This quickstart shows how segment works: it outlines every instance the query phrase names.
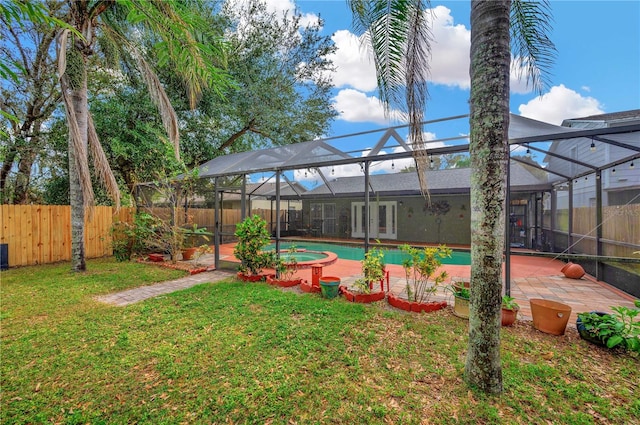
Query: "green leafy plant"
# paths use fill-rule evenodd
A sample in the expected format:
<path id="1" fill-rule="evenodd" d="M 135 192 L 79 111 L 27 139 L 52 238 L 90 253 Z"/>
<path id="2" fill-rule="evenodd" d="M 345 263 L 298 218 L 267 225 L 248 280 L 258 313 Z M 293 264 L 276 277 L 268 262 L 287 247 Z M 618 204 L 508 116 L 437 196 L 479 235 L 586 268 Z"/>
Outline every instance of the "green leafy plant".
<path id="1" fill-rule="evenodd" d="M 588 335 L 601 341 L 609 348 L 620 346 L 632 351 L 640 352 L 640 321 L 635 319 L 640 313 L 640 301 L 635 300 L 635 308 L 631 308 L 623 306 L 617 306 L 611 307 L 614 313 L 608 314 L 603 314 L 596 312 L 587 312 L 578 314 L 578 318 Z"/>
<path id="2" fill-rule="evenodd" d="M 152 238 L 159 227 L 159 223 L 157 219 L 149 214 L 143 212 L 135 215 L 133 223 L 129 223 L 120 221 L 114 223 L 110 230 L 114 255 L 117 261 L 129 261 L 133 255 L 141 255 L 146 253 L 153 248 L 154 244 L 150 244 L 150 238 Z"/>
<path id="3" fill-rule="evenodd" d="M 292 244 L 287 251 L 287 256 L 279 256 L 279 257 L 274 254 L 274 260 L 273 267 L 277 274 L 278 278 L 284 281 L 288 280 L 292 280 L 297 270 L 297 260 L 294 254 L 298 251 L 295 244 Z"/>
<path id="4" fill-rule="evenodd" d="M 510 296 L 504 295 L 502 298 L 502 308 L 508 310 L 519 310 L 520 308 L 519 303 L 518 305 L 514 298 Z"/>
<path id="5" fill-rule="evenodd" d="M 236 226 L 235 236 L 239 239 L 234 249 L 234 254 L 237 259 L 241 261 L 240 272 L 256 275 L 261 273 L 263 268 L 273 266 L 274 262 L 274 251 L 264 251 L 264 249 L 270 241 L 270 236 L 266 225 L 266 221 L 256 214 L 247 218 Z"/>
<path id="6" fill-rule="evenodd" d="M 190 228 L 183 228 L 184 237 L 183 242 L 185 248 L 199 246 L 198 243 L 203 240 L 208 242 L 213 234 L 207 231 L 206 227 L 199 228 L 197 224 L 193 224 Z"/>
<path id="7" fill-rule="evenodd" d="M 427 302 L 431 296 L 436 292 L 437 288 L 445 279 L 449 275 L 444 271 L 437 273 L 438 268 L 441 266 L 441 258 L 451 257 L 451 250 L 444 245 L 436 247 L 426 247 L 421 250 L 405 244 L 399 247 L 403 253 L 409 255 L 403 259 L 402 265 L 405 271 L 406 283 L 406 290 L 409 300 L 417 302 Z"/>
<path id="8" fill-rule="evenodd" d="M 470 296 L 470 288 L 455 284 L 447 288 L 451 290 L 454 296 L 460 298 L 464 299 L 469 300 Z"/>
<path id="9" fill-rule="evenodd" d="M 373 284 L 378 282 L 384 279 L 385 275 L 384 271 L 385 267 L 384 258 L 384 251 L 380 246 L 375 246 L 365 253 L 364 258 L 361 262 L 363 278 L 359 278 L 354 282 L 354 286 L 361 292 L 366 294 L 370 293 Z"/>

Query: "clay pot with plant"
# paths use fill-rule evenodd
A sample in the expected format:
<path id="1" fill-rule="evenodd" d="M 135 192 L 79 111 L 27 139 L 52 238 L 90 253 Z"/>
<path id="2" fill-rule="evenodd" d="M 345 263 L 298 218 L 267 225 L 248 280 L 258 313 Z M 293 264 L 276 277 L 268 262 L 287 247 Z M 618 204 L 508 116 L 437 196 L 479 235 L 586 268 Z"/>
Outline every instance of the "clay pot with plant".
<path id="1" fill-rule="evenodd" d="M 264 268 L 271 267 L 274 263 L 274 251 L 263 251 L 270 241 L 270 236 L 266 225 L 266 221 L 256 214 L 247 218 L 236 226 L 235 236 L 239 239 L 234 249 L 234 255 L 241 263 L 239 270 L 238 276 L 245 280 L 261 280 L 265 277 L 261 273 Z"/>
<path id="2" fill-rule="evenodd" d="M 517 314 L 520 308 L 520 307 L 514 299 L 513 297 L 506 295 L 502 297 L 502 311 L 501 322 L 502 326 L 510 326 L 514 324 L 517 319 Z"/>
<path id="3" fill-rule="evenodd" d="M 363 277 L 356 279 L 352 286 L 341 285 L 340 289 L 347 300 L 354 302 L 368 303 L 372 302 L 379 301 L 385 298 L 384 283 L 386 276 L 384 257 L 384 250 L 379 247 L 374 247 L 365 253 L 364 259 L 361 261 L 362 273 Z M 380 284 L 380 289 L 373 290 Z"/>
<path id="4" fill-rule="evenodd" d="M 466 287 L 463 282 L 454 282 L 451 286 L 447 288 L 453 293 L 454 299 L 454 303 L 453 314 L 460 318 L 469 319 L 469 309 L 470 289 L 467 285 Z"/>
<path id="5" fill-rule="evenodd" d="M 184 233 L 182 250 L 182 259 L 187 261 L 193 259 L 195 255 L 199 258 L 204 252 L 197 253 L 201 251 L 208 245 L 200 243 L 204 241 L 208 242 L 213 234 L 207 231 L 205 227 L 200 228 L 197 224 L 193 224 L 190 228 L 183 228 L 182 231 Z"/>

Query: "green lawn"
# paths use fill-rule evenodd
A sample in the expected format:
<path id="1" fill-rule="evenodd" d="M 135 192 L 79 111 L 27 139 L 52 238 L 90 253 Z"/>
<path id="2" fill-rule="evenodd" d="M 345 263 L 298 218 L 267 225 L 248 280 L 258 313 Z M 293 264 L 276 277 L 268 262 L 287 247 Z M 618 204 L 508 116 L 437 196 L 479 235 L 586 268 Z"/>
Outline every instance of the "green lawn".
<path id="1" fill-rule="evenodd" d="M 244 423 L 301 424 L 522 423 L 594 423 L 629 424 L 640 423 L 640 361 L 636 355 L 609 352 L 585 343 L 571 330 L 564 338 L 540 334 L 525 322 L 503 332 L 504 395 L 491 398 L 468 388 L 462 380 L 467 338 L 467 322 L 453 316 L 449 310 L 423 315 L 406 314 L 375 306 L 356 305 L 340 300 L 326 301 L 315 295 L 285 292 L 264 284 L 242 283 L 234 280 L 199 286 L 126 307 L 112 307 L 93 301 L 94 296 L 177 276 L 181 273 L 141 264 L 100 260 L 88 262 L 89 273 L 78 275 L 69 272 L 69 264 L 14 269 L 1 273 L 1 423 L 79 423 L 104 424 Z"/>

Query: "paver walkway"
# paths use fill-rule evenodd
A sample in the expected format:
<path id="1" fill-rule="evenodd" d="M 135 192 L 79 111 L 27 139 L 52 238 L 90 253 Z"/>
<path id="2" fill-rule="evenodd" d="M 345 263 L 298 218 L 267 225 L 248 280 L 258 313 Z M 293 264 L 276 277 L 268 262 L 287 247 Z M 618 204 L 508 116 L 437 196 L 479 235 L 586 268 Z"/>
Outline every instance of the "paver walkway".
<path id="1" fill-rule="evenodd" d="M 157 296 L 189 288 L 202 283 L 213 282 L 219 281 L 234 276 L 234 274 L 230 272 L 216 270 L 211 272 L 205 272 L 170 281 L 163 282 L 151 285 L 131 289 L 98 297 L 96 299 L 102 302 L 118 306 L 124 306 L 142 301 Z"/>

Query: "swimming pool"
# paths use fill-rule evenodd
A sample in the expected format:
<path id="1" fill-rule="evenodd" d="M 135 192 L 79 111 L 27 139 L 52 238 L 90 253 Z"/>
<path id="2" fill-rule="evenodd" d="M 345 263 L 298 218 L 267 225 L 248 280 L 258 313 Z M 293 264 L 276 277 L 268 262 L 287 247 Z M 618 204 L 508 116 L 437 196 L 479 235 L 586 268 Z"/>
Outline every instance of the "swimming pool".
<path id="1" fill-rule="evenodd" d="M 293 244 L 298 249 L 321 252 L 329 251 L 337 254 L 338 258 L 343 259 L 356 260 L 361 261 L 364 257 L 364 247 L 352 246 L 329 243 L 299 241 L 297 242 L 280 242 L 280 248 L 281 252 L 286 250 Z M 451 257 L 441 259 L 442 264 L 461 265 L 471 265 L 470 253 L 466 251 L 453 251 Z M 397 264 L 401 265 L 403 260 L 407 256 L 398 249 L 385 248 L 384 253 L 384 259 L 386 264 Z M 271 249 L 275 249 L 275 244 L 272 243 L 266 247 L 267 250 Z"/>

